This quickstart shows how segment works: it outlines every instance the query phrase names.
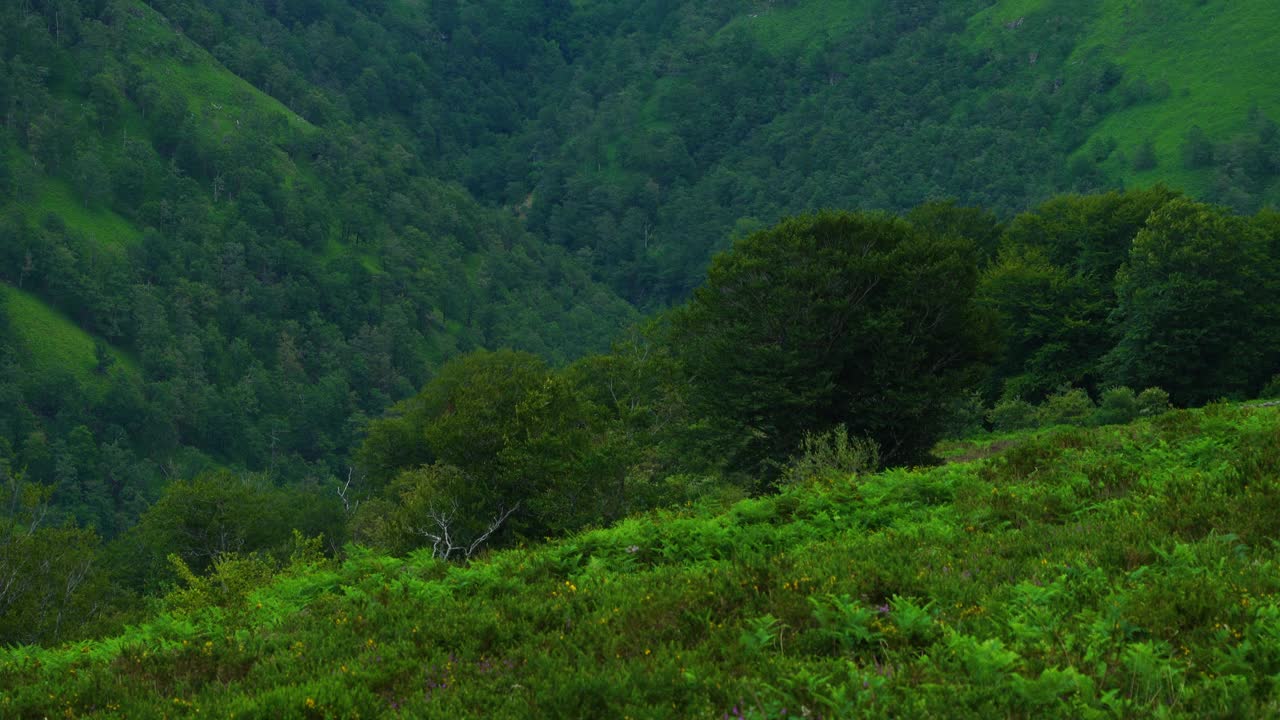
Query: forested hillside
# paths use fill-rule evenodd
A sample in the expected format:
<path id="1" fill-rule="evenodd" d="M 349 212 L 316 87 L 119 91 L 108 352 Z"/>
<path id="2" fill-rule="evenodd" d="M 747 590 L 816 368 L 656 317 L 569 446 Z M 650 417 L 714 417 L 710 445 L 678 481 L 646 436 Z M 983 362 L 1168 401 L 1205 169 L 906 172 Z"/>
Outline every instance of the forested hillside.
<path id="1" fill-rule="evenodd" d="M 298 554 L 342 557 L 357 546 L 454 562 L 570 535 L 658 509 L 772 494 L 812 474 L 938 463 L 938 441 L 1061 424 L 1106 425 L 1215 401 L 1280 396 L 1280 138 L 1274 80 L 1280 12 L 1260 0 L 685 1 L 347 0 L 20 0 L 0 6 L 0 644 L 51 643 L 112 632 L 219 573 L 228 596 L 266 583 Z"/>
<path id="2" fill-rule="evenodd" d="M 731 237 L 815 206 L 906 210 L 926 200 L 952 196 L 1008 216 L 1058 192 L 1162 179 L 1249 211 L 1272 196 L 1277 137 L 1264 75 L 1274 51 L 1261 32 L 1275 11 L 1261 3 L 962 2 L 938 6 L 894 2 L 684 3 L 280 2 L 21 2 L 4 10 L 3 276 L 17 367 L 42 388 L 19 390 L 43 410 L 11 422 L 10 444 L 45 436 L 44 464 L 91 486 L 111 485 L 116 498 L 76 497 L 79 520 L 119 530 L 120 494 L 159 486 L 167 462 L 177 475 L 219 463 L 318 478 L 341 471 L 361 422 L 422 384 L 441 360 L 468 348 L 514 346 L 560 362 L 602 346 L 635 316 L 611 292 L 649 310 L 681 299 L 699 282 L 709 256 Z M 82 425 L 118 458 L 112 471 L 68 448 L 68 436 Z M 1162 47 L 1215 47 L 1216 64 L 1198 67 Z M 1160 118 L 1159 133 L 1137 134 L 1145 118 Z M 1230 76 L 1206 82 L 1215 67 Z"/>
<path id="3" fill-rule="evenodd" d="M 154 4 L 224 64 L 319 125 L 378 117 L 434 174 L 459 180 L 487 204 L 509 206 L 533 232 L 580 255 L 624 297 L 650 308 L 681 298 L 698 283 L 706 260 L 733 234 L 762 227 L 798 210 L 826 207 L 904 210 L 930 199 L 953 197 L 1009 214 L 1062 191 L 1102 189 L 1161 180 L 1246 211 L 1277 199 L 1275 117 L 1280 108 L 1267 83 L 1280 51 L 1269 41 L 1280 12 L 1263 0 L 1192 2 L 1185 0 L 1069 0 L 914 3 L 891 0 L 732 0 L 725 2 L 486 2 L 256 3 L 243 0 L 159 0 Z"/>
<path id="4" fill-rule="evenodd" d="M 457 352 L 481 346 L 514 346 L 560 362 L 606 345 L 636 314 L 565 252 L 528 234 L 510 214 L 482 206 L 463 189 L 425 173 L 423 161 L 371 124 L 316 125 L 218 63 L 165 17 L 140 2 L 9 4 L 3 9 L 3 125 L 0 218 L 5 336 L 4 454 L 33 479 L 53 488 L 53 504 L 80 522 L 111 536 L 130 525 L 167 480 L 223 465 L 267 471 L 290 482 L 321 482 L 344 467 L 362 423 L 425 382 L 434 367 Z"/>

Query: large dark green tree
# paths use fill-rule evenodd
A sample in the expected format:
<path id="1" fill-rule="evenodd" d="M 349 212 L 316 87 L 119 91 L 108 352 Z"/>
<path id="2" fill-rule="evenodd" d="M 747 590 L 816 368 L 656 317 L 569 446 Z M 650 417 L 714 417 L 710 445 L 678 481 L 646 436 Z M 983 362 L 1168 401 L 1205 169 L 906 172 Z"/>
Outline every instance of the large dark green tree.
<path id="1" fill-rule="evenodd" d="M 601 490 L 585 463 L 591 455 L 593 430 L 586 406 L 572 386 L 534 355 L 506 350 L 495 352 L 478 351 L 447 363 L 436 378 L 388 418 L 373 423 L 360 453 L 363 469 L 377 486 L 390 481 L 387 501 L 370 503 L 359 518 L 360 533 L 372 541 L 391 546 L 440 545 L 447 529 L 451 540 L 468 546 L 491 529 L 494 542 L 517 535 L 539 536 L 580 526 L 607 516 Z M 390 526 L 380 516 L 390 517 Z"/>
<path id="2" fill-rule="evenodd" d="M 922 231 L 934 235 L 953 235 L 971 240 L 978 250 L 980 262 L 985 263 L 991 261 L 998 249 L 1003 227 L 996 215 L 990 209 L 963 206 L 953 200 L 939 201 L 935 200 L 923 203 L 904 214 L 904 218 Z"/>
<path id="3" fill-rule="evenodd" d="M 1275 262 L 1264 218 L 1254 223 L 1213 206 L 1180 198 L 1155 211 L 1134 240 L 1129 260 L 1116 276 L 1118 343 L 1105 359 L 1116 382 L 1135 387 L 1157 385 L 1167 390 L 1178 404 L 1202 403 L 1222 395 L 1243 396 L 1256 392 L 1273 370 L 1280 331 Z"/>
<path id="4" fill-rule="evenodd" d="M 607 354 L 585 357 L 565 370 L 554 370 L 535 355 L 511 351 L 479 351 L 451 360 L 418 394 L 370 424 L 357 458 L 366 498 L 354 518 L 355 534 L 362 541 L 400 551 L 428 545 L 441 557 L 458 558 L 521 537 L 534 538 L 563 533 L 696 495 L 698 480 L 684 481 L 684 471 L 708 467 L 686 452 L 692 448 L 683 384 L 677 363 L 667 349 L 637 330 Z"/>
<path id="5" fill-rule="evenodd" d="M 1149 189 L 1090 195 L 1061 195 L 1046 201 L 1037 207 L 1016 217 L 1006 230 L 1002 246 L 1041 248 L 1052 263 L 1072 273 L 1088 279 L 1101 295 L 1111 296 L 1111 281 L 1116 271 L 1128 256 L 1130 244 L 1153 212 L 1180 195 L 1160 185 Z"/>
<path id="6" fill-rule="evenodd" d="M 993 394 L 1038 401 L 1061 385 L 1091 386 L 1096 379 L 1098 357 L 1111 346 L 1106 321 L 1110 306 L 1102 300 L 1093 283 L 1051 262 L 1041 248 L 1013 246 L 1005 249 L 996 264 L 983 273 L 980 291 L 980 301 L 998 314 L 1003 343 L 1003 352 L 993 377 Z"/>
<path id="7" fill-rule="evenodd" d="M 978 275 L 973 241 L 951 234 L 935 236 L 896 218 L 881 214 L 825 212 L 792 219 L 747 237 L 712 262 L 707 281 L 673 317 L 673 346 L 689 372 L 693 407 L 705 417 L 730 467 L 758 471 L 790 454 L 807 431 L 822 431 L 840 424 L 879 443 L 891 463 L 924 460 L 956 395 L 980 379 L 992 354 L 991 327 L 973 301 Z"/>
<path id="8" fill-rule="evenodd" d="M 1109 318 L 1115 307 L 1114 277 L 1118 268 L 1126 261 L 1132 241 L 1152 213 L 1178 195 L 1160 186 L 1152 189 L 1084 196 L 1068 195 L 1053 198 L 1014 219 L 1006 228 L 996 260 L 983 274 L 979 293 L 982 303 L 999 315 L 1005 349 L 993 377 L 993 394 L 1039 401 L 1064 383 L 1095 390 L 1102 381 L 1100 359 L 1115 345 Z"/>
<path id="9" fill-rule="evenodd" d="M 138 524 L 111 546 L 110 553 L 116 577 L 141 588 L 154 583 L 169 571 L 168 555 L 176 555 L 194 572 L 203 573 L 228 554 L 265 553 L 285 557 L 292 547 L 292 531 L 297 530 L 307 537 L 323 536 L 329 543 L 343 543 L 342 512 L 338 497 L 320 486 L 277 488 L 262 476 L 238 477 L 223 470 L 169 483 L 160 499 L 143 514 Z"/>

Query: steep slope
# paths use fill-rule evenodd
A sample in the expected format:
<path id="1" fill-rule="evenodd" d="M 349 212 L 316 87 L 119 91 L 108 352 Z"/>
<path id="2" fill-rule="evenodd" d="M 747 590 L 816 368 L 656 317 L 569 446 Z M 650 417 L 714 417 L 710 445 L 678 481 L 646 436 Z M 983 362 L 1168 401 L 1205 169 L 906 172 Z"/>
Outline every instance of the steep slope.
<path id="1" fill-rule="evenodd" d="M 343 508 L 336 492 L 367 421 L 426 383 L 443 360 L 476 347 L 513 346 L 561 363 L 599 348 L 643 309 L 666 307 L 700 282 L 707 258 L 735 237 L 814 206 L 903 209 L 946 195 L 1010 216 L 1056 193 L 1162 180 L 1241 209 L 1275 200 L 1280 138 L 1268 85 L 1276 11 L 1258 1 L 964 0 L 948 4 L 893 0 L 694 3 L 682 0 L 527 3 L 517 0 L 258 2 L 254 0 L 34 0 L 0 7 L 0 437 L 0 481 L 24 478 L 53 500 L 50 523 L 79 522 L 85 546 L 122 535 L 165 484 L 215 466 L 304 493 L 332 523 L 329 543 L 341 547 Z M 1273 373 L 1270 293 L 1275 216 L 1238 219 L 1182 202 L 1162 227 L 1174 239 L 1193 226 L 1202 273 L 1233 278 L 1229 294 L 1210 281 L 1171 295 L 1197 306 L 1202 332 L 1183 332 L 1187 310 L 1163 302 L 1118 312 L 1112 281 L 1153 205 L 1110 197 L 1059 199 L 1009 225 L 1010 245 L 1052 239 L 1057 250 L 1088 245 L 1090 257 L 1053 258 L 1054 268 L 1008 253 L 1002 309 L 1032 308 L 1036 326 L 1003 371 L 1004 390 L 1037 399 L 1068 381 L 1103 389 L 1096 364 L 1105 352 L 1129 385 L 1170 384 L 1177 401 L 1249 396 Z M 934 204 L 921 219 L 982 234 L 984 258 L 995 253 L 997 217 Z M 1220 372 L 1215 378 L 1146 362 L 1170 335 L 1187 342 L 1184 356 Z M 1176 289 L 1187 278 L 1174 257 L 1147 269 Z M 1166 334 L 1148 333 L 1147 310 L 1171 317 Z M 12 509 L 0 526 L 22 529 Z M 1121 335 L 1125 353 L 1108 352 Z"/>
<path id="2" fill-rule="evenodd" d="M 226 465 L 323 480 L 340 468 L 363 421 L 424 382 L 440 362 L 461 350 L 482 346 L 518 346 L 559 362 L 607 345 L 614 332 L 637 317 L 628 305 L 590 278 L 581 260 L 526 233 L 506 211 L 485 208 L 458 185 L 432 177 L 395 137 L 370 124 L 320 128 L 226 67 L 151 6 L 130 0 L 78 4 L 26 3 L 0 8 L 0 99 L 0 281 L 6 284 L 5 377 L 1 383 L 19 399 L 0 410 L 4 461 L 60 494 L 67 483 L 102 489 L 105 496 L 162 485 L 161 467 L 180 476 L 193 471 L 179 460 L 193 449 Z M 124 375 L 85 372 L 91 337 L 116 350 Z M 105 508 L 74 518 L 111 535 L 128 519 Z M 105 447 L 125 450 L 132 475 L 123 480 L 96 459 Z M 72 453 L 67 439 L 72 431 L 91 438 L 92 452 Z M 47 382 L 23 382 L 22 372 Z"/>
<path id="3" fill-rule="evenodd" d="M 782 215 L 820 207 L 907 209 L 929 198 L 952 197 L 1012 214 L 1059 192 L 1161 182 L 1249 211 L 1276 199 L 1268 77 L 1274 54 L 1268 39 L 1280 18 L 1263 0 L 1224 2 L 1069 0 L 971 0 L 943 5 L 881 0 L 841 3 L 824 0 L 629 3 L 612 0 L 532 6 L 510 0 L 264 6 L 244 0 L 158 0 L 154 4 L 222 62 L 319 126 L 375 120 L 435 174 L 460 181 L 488 204 L 508 206 L 539 236 L 565 246 L 589 262 L 595 275 L 638 304 L 661 305 L 683 297 L 697 283 L 707 258 L 732 235 L 770 224 Z M 1183 147 L 1193 126 L 1203 128 L 1201 159 L 1186 164 Z"/>
<path id="4" fill-rule="evenodd" d="M 1280 498 L 1280 416 L 1275 409 L 1217 405 L 1101 430 L 1060 429 L 1022 438 L 1003 454 L 980 462 L 854 478 L 720 507 L 704 506 L 640 517 L 547 546 L 500 552 L 467 566 L 444 564 L 421 554 L 400 560 L 357 550 L 342 565 L 318 564 L 301 553 L 291 570 L 256 591 L 252 563 L 229 561 L 210 580 L 191 579 L 167 599 L 167 611 L 117 637 L 52 649 L 20 648 L 0 651 L 0 709 L 16 715 L 270 714 L 275 717 L 709 717 L 961 717 L 1264 716 L 1275 712 L 1280 664 L 1280 579 L 1272 508 Z"/>
<path id="5" fill-rule="evenodd" d="M 1260 129 L 1251 112 L 1273 119 L 1280 116 L 1271 70 L 1280 60 L 1280 52 L 1271 40 L 1280 24 L 1280 9 L 1268 2 L 1188 2 L 1158 1 L 1139 3 L 1110 1 L 1081 4 L 1089 19 L 1089 30 L 1078 41 L 1068 61 L 1071 67 L 1114 62 L 1128 77 L 1141 78 L 1146 95 L 1139 104 L 1102 113 L 1077 155 L 1087 155 L 1091 148 L 1112 147 L 1102 165 L 1107 175 L 1129 186 L 1143 186 L 1161 182 L 1198 196 L 1223 200 L 1244 207 L 1278 202 L 1276 178 L 1223 177 L 1252 159 L 1237 156 L 1254 148 L 1239 148 L 1243 136 L 1255 135 Z M 970 26 L 976 36 L 987 46 L 997 46 L 996 36 L 1015 23 L 1019 32 L 1032 24 L 1053 22 L 1058 6 L 1051 2 L 1001 2 L 975 16 Z M 1197 127 L 1204 131 L 1206 139 L 1219 145 L 1219 157 L 1208 167 L 1188 167 L 1183 154 L 1189 133 Z M 1148 142 L 1155 155 L 1147 168 L 1134 161 Z"/>
<path id="6" fill-rule="evenodd" d="M 86 386 L 101 385 L 100 381 L 94 378 L 94 374 L 105 374 L 113 365 L 136 377 L 138 370 L 136 362 L 116 349 L 110 348 L 86 333 L 64 316 L 50 308 L 32 295 L 0 284 L 0 305 L 9 319 L 9 326 L 22 369 L 31 381 L 40 382 L 61 377 L 65 372 Z"/>

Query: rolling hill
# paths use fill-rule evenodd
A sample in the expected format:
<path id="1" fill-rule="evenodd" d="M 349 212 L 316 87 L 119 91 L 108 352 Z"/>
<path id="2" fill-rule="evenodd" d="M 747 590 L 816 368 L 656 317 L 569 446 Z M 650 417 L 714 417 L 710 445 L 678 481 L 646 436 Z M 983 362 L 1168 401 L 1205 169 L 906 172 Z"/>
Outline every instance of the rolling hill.
<path id="1" fill-rule="evenodd" d="M 901 470 L 800 485 L 771 496 L 725 505 L 709 502 L 639 517 L 544 545 L 498 552 L 465 566 L 434 560 L 426 552 L 398 559 L 356 549 L 341 563 L 322 561 L 301 546 L 291 567 L 267 581 L 245 560 L 227 561 L 209 579 L 189 578 L 167 596 L 161 611 L 117 636 L 53 649 L 15 648 L 0 651 L 0 707 L 6 715 L 98 717 L 133 715 L 320 717 L 835 717 L 1115 717 L 1263 717 L 1276 712 L 1280 661 L 1280 585 L 1275 544 L 1280 418 L 1275 409 L 1219 404 L 1097 430 L 1060 428 L 1007 438 L 991 457 L 932 469 Z"/>

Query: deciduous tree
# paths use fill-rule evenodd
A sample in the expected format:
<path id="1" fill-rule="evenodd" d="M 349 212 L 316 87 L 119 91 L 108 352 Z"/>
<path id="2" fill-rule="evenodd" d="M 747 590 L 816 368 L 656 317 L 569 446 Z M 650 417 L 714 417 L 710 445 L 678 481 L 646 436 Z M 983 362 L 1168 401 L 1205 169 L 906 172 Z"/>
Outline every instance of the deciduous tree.
<path id="1" fill-rule="evenodd" d="M 980 379 L 992 354 L 990 322 L 973 302 L 978 273 L 973 242 L 951 235 L 933 236 L 903 221 L 881 214 L 825 212 L 786 220 L 774 228 L 748 236 L 713 261 L 707 281 L 673 317 L 673 347 L 688 371 L 694 407 L 714 426 L 717 443 L 731 467 L 760 470 L 789 456 L 806 432 L 821 432 L 842 423 L 878 442 L 891 463 L 924 460 L 957 394 Z"/>

